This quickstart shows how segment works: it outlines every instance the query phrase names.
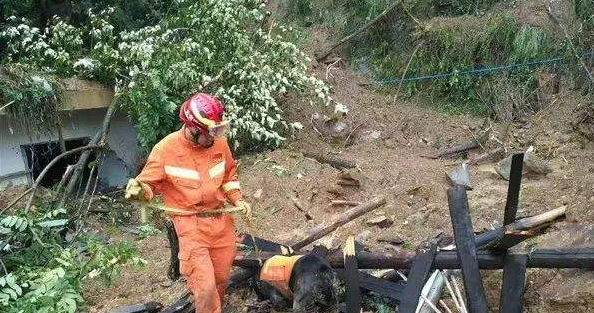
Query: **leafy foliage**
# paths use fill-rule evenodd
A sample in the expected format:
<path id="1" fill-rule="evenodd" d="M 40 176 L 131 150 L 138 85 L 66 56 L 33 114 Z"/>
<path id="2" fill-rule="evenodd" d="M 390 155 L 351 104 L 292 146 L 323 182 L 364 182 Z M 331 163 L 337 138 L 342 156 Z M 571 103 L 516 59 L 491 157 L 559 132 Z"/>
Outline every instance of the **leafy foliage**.
<path id="1" fill-rule="evenodd" d="M 284 36 L 290 35 L 290 30 L 283 26 L 273 27 L 269 25 L 264 5 L 258 0 L 199 1 L 177 0 L 174 4 L 177 10 L 175 14 L 169 13 L 156 25 L 118 32 L 114 24 L 115 9 L 107 9 L 97 14 L 89 12 L 89 25 L 75 27 L 60 19 L 54 19 L 51 25 L 43 32 L 28 26 L 26 20 L 12 18 L 0 35 L 8 41 L 7 63 L 19 62 L 59 76 L 78 76 L 116 85 L 117 101 L 125 108 L 136 125 L 141 145 L 146 149 L 179 126 L 176 115 L 179 105 L 193 93 L 200 90 L 219 96 L 226 105 L 227 117 L 233 122 L 229 137 L 235 149 L 245 150 L 264 147 L 276 147 L 284 141 L 286 135 L 299 128 L 299 124 L 286 122 L 276 98 L 289 91 L 310 91 L 326 104 L 332 102 L 327 86 L 307 73 L 308 58 L 292 43 L 285 40 Z"/>
<path id="2" fill-rule="evenodd" d="M 57 112 L 60 107 L 61 95 L 61 85 L 51 77 L 37 72 L 29 72 L 24 68 L 18 67 L 7 67 L 0 71 L 0 103 L 7 106 L 6 111 L 12 125 L 24 130 L 30 137 L 52 133 L 59 120 L 59 116 Z"/>
<path id="3" fill-rule="evenodd" d="M 139 228 L 139 233 L 138 235 L 139 239 L 143 239 L 148 237 L 151 236 L 161 233 L 161 230 L 149 224 L 144 224 L 146 225 L 141 225 Z"/>
<path id="4" fill-rule="evenodd" d="M 84 304 L 81 287 L 81 280 L 100 277 L 108 284 L 118 272 L 120 266 L 127 263 L 142 265 L 144 260 L 137 257 L 135 247 L 125 242 L 107 245 L 92 237 L 85 237 L 69 242 L 64 239 L 66 220 L 66 209 L 47 209 L 27 213 L 19 211 L 13 215 L 0 215 L 0 254 L 5 271 L 0 278 L 0 311 L 9 313 L 30 312 L 60 313 L 65 312 L 74 313 Z"/>

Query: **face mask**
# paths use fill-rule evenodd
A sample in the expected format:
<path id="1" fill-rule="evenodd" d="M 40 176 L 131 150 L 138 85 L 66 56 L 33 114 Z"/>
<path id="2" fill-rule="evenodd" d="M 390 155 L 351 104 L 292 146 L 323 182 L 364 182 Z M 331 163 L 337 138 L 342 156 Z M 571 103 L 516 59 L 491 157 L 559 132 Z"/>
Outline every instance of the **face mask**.
<path id="1" fill-rule="evenodd" d="M 207 148 L 211 147 L 214 143 L 214 139 L 212 136 L 205 134 L 201 133 L 200 131 L 191 129 L 186 129 L 187 133 L 189 134 L 188 138 L 193 144 L 201 146 Z"/>

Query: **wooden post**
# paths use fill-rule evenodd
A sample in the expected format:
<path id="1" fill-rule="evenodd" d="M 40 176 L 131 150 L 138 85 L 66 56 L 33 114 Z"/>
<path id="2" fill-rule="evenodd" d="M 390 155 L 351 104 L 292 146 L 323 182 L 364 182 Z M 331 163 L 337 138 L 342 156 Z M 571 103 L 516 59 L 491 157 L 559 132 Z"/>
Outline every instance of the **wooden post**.
<path id="1" fill-rule="evenodd" d="M 425 242 L 418 251 L 414 261 L 413 262 L 410 273 L 402 294 L 400 303 L 398 307 L 398 313 L 414 313 L 418 305 L 422 289 L 429 275 L 435 256 L 437 248 L 437 244 L 434 240 L 433 242 Z"/>
<path id="2" fill-rule="evenodd" d="M 507 254 L 505 258 L 505 263 L 503 273 L 503 281 L 501 291 L 499 313 L 521 313 L 523 305 L 522 301 L 524 292 L 527 258 L 527 254 Z"/>
<path id="3" fill-rule="evenodd" d="M 347 240 L 343 250 L 344 264 L 345 266 L 344 279 L 346 287 L 346 305 L 347 313 L 360 313 L 362 304 L 357 261 L 356 257 L 354 237 L 350 236 Z"/>
<path id="4" fill-rule="evenodd" d="M 523 165 L 524 154 L 522 153 L 517 154 L 513 155 L 511 164 L 510 175 L 510 181 L 509 179 L 507 198 L 505 209 L 504 220 L 503 225 L 509 225 L 515 221 L 519 202 L 519 198 L 520 194 Z"/>
<path id="5" fill-rule="evenodd" d="M 488 308 L 483 284 L 478 262 L 474 240 L 474 236 L 465 186 L 454 186 L 448 190 L 448 200 L 455 241 L 457 249 L 457 254 L 459 258 L 462 272 L 468 305 L 470 309 L 470 313 L 488 313 Z"/>

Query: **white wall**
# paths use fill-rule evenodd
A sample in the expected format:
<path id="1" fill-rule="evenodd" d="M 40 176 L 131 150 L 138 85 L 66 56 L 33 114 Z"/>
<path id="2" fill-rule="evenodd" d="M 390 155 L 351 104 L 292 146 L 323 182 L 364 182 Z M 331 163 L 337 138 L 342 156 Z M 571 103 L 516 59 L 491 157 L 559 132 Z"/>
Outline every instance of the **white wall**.
<path id="1" fill-rule="evenodd" d="M 115 114 L 112 122 L 108 138 L 108 144 L 113 153 L 108 153 L 103 164 L 100 174 L 100 180 L 110 186 L 123 186 L 129 176 L 134 175 L 142 155 L 136 139 L 136 132 L 124 114 Z M 48 137 L 29 139 L 27 135 L 17 129 L 12 129 L 6 115 L 0 115 L 0 178 L 0 189 L 9 184 L 13 185 L 27 183 L 25 160 L 21 152 L 21 145 L 25 144 L 38 143 L 57 140 L 56 134 Z M 101 127 L 106 108 L 98 108 L 63 112 L 63 118 L 64 130 L 63 134 L 65 139 L 85 137 L 92 138 Z"/>

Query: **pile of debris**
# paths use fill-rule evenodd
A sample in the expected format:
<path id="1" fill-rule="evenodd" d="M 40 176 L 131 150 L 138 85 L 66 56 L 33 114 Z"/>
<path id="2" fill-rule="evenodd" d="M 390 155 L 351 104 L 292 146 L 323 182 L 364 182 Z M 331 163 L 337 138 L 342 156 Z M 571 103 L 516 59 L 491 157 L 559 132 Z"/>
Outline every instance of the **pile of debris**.
<path id="1" fill-rule="evenodd" d="M 524 164 L 524 154 L 516 154 L 511 159 L 508 191 L 504 214 L 503 227 L 474 235 L 467 197 L 467 187 L 453 182 L 454 186 L 448 190 L 448 201 L 455 243 L 445 246 L 442 234 L 426 241 L 415 251 L 404 250 L 387 253 L 368 252 L 350 236 L 343 249 L 319 249 L 315 244 L 317 240 L 331 233 L 341 226 L 385 204 L 385 198 L 377 197 L 368 202 L 357 205 L 330 220 L 311 229 L 301 238 L 282 244 L 259 238 L 244 240 L 244 244 L 260 251 L 258 255 L 248 253 L 237 256 L 235 264 L 238 268 L 232 273 L 231 286 L 237 286 L 253 277 L 259 271 L 263 261 L 278 255 L 304 255 L 323 250 L 324 261 L 334 269 L 344 284 L 346 302 L 338 306 L 339 311 L 350 313 L 360 313 L 362 309 L 362 293 L 370 292 L 392 300 L 399 312 L 407 313 L 424 312 L 489 312 L 480 270 L 503 270 L 503 280 L 499 307 L 501 312 L 522 312 L 526 268 L 575 268 L 590 269 L 594 267 L 594 248 L 564 249 L 531 248 L 529 252 L 522 249 L 510 249 L 525 240 L 535 236 L 558 219 L 564 216 L 566 208 L 562 207 L 536 216 L 516 219 Z M 118 312 L 136 313 L 147 312 L 178 313 L 195 311 L 189 293 L 164 309 L 153 303 L 122 308 Z M 441 300 L 444 290 L 449 292 L 450 300 Z M 463 291 L 456 279 L 459 272 L 463 281 Z M 312 250 L 305 248 L 314 244 Z"/>

